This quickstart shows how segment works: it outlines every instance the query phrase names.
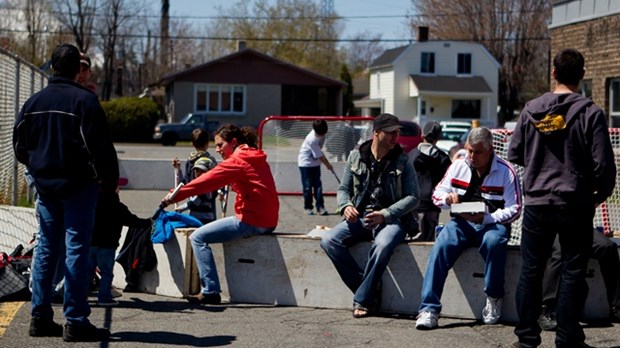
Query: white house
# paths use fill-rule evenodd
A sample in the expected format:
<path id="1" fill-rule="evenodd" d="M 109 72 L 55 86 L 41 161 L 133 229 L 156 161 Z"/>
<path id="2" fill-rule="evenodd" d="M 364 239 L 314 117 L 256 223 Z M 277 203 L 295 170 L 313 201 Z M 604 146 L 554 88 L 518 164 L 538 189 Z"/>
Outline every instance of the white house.
<path id="1" fill-rule="evenodd" d="M 441 121 L 466 121 L 479 120 L 481 125 L 495 126 L 497 117 L 499 74 L 500 65 L 481 44 L 457 41 L 430 41 L 420 40 L 410 45 L 387 50 L 373 62 L 370 68 L 370 97 L 355 102 L 356 107 L 362 109 L 362 115 L 374 115 L 385 112 L 393 114 L 404 120 L 412 120 L 422 124 L 430 120 Z"/>

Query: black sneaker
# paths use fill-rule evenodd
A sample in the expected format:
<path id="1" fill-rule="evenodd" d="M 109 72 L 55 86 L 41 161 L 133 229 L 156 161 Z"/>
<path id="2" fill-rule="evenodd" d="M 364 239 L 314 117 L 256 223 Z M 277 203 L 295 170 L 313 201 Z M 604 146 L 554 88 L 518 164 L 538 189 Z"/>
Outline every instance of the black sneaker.
<path id="1" fill-rule="evenodd" d="M 543 304 L 541 314 L 538 320 L 538 323 L 543 331 L 553 331 L 557 329 L 557 323 L 555 315 L 555 311 L 548 306 Z"/>
<path id="2" fill-rule="evenodd" d="M 90 323 L 84 324 L 73 324 L 69 322 L 64 325 L 63 340 L 67 342 L 84 342 L 107 341 L 110 335 L 110 331 L 106 329 L 102 328 L 101 329 L 96 327 Z"/>
<path id="3" fill-rule="evenodd" d="M 196 304 L 208 304 L 217 305 L 221 303 L 221 298 L 219 293 L 209 294 L 204 294 L 200 293 L 200 294 L 193 296 L 188 296 L 187 299 L 189 303 Z"/>
<path id="4" fill-rule="evenodd" d="M 42 319 L 34 317 L 30 321 L 29 335 L 32 337 L 61 337 L 63 334 L 63 329 L 61 324 L 56 323 L 51 319 Z"/>

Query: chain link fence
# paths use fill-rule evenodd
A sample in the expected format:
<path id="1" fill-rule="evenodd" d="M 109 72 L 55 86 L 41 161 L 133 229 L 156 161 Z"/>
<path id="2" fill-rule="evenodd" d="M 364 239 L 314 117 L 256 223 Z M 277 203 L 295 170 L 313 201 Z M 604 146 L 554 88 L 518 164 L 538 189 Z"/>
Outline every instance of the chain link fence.
<path id="1" fill-rule="evenodd" d="M 33 227 L 34 210 L 30 209 L 21 210 L 9 207 L 28 200 L 28 187 L 24 175 L 25 167 L 17 162 L 13 153 L 12 136 L 15 118 L 21 107 L 29 97 L 46 86 L 48 79 L 47 74 L 43 72 L 37 67 L 6 50 L 0 49 L 0 251 L 10 252 L 17 244 L 27 242 L 36 228 L 36 222 Z"/>

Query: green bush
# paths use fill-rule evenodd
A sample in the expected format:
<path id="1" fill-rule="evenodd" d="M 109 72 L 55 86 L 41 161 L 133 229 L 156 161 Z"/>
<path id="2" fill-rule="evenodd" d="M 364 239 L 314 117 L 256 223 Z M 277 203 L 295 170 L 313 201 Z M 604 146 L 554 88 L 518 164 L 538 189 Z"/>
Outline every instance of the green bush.
<path id="1" fill-rule="evenodd" d="M 160 116 L 160 110 L 157 104 L 149 98 L 122 97 L 115 100 L 105 101 L 101 103 L 106 115 L 112 138 L 114 142 L 151 142 L 154 128 Z"/>

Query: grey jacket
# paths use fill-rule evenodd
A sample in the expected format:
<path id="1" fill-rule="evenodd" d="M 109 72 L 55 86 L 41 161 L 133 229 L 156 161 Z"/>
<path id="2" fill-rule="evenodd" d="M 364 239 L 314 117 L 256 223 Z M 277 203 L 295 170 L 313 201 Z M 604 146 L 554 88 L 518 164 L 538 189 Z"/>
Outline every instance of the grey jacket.
<path id="1" fill-rule="evenodd" d="M 381 210 L 387 224 L 394 223 L 400 221 L 404 228 L 408 229 L 412 227 L 413 219 L 412 211 L 419 204 L 418 185 L 414 167 L 400 146 L 396 145 L 391 155 L 398 159 L 390 162 L 386 169 L 388 173 L 387 178 L 383 183 L 383 191 L 391 205 Z M 349 156 L 337 194 L 338 211 L 341 215 L 347 206 L 359 207 L 369 181 L 370 171 L 360 152 L 370 152 L 370 140 L 360 146 L 360 150 L 353 150 Z"/>

